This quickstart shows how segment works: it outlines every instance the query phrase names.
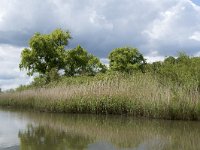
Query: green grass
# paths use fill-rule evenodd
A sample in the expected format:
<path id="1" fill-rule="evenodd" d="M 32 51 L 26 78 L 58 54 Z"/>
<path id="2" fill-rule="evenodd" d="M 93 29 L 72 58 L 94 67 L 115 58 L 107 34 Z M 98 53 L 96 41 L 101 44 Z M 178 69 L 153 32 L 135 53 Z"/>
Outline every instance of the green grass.
<path id="1" fill-rule="evenodd" d="M 200 94 L 195 85 L 193 87 L 181 86 L 165 81 L 160 82 L 156 77 L 149 74 L 143 74 L 127 75 L 117 74 L 115 75 L 101 75 L 93 77 L 85 77 L 63 78 L 59 81 L 53 82 L 40 88 L 30 88 L 27 90 L 22 90 L 17 92 L 5 93 L 0 95 L 0 106 L 31 109 L 39 111 L 55 112 L 78 113 L 107 114 L 114 114 L 138 116 L 152 118 L 172 119 L 191 120 L 200 120 Z"/>

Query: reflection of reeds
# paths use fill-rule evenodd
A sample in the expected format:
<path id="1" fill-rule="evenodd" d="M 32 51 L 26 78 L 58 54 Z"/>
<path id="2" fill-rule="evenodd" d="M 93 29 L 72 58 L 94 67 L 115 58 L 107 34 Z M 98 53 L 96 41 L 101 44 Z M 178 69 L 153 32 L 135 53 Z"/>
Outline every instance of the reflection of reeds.
<path id="1" fill-rule="evenodd" d="M 169 85 L 162 85 L 155 79 L 151 76 L 147 75 L 138 75 L 134 76 L 130 76 L 125 78 L 122 76 L 116 76 L 112 78 L 104 78 L 103 80 L 99 80 L 81 84 L 77 84 L 63 85 L 58 86 L 49 88 L 42 88 L 34 90 L 28 90 L 19 92 L 0 94 L 0 106 L 9 106 L 25 108 L 30 108 L 35 110 L 57 112 L 89 113 L 102 114 L 127 114 L 137 116 L 141 116 L 154 118 L 177 119 L 199 119 L 200 111 L 200 96 L 199 91 L 193 90 L 178 86 L 177 87 Z"/>
<path id="2" fill-rule="evenodd" d="M 73 115 L 51 114 L 40 114 L 30 113 L 28 114 L 23 114 L 24 116 L 43 127 L 50 130 L 64 131 L 66 134 L 75 135 L 80 135 L 77 137 L 86 137 L 93 143 L 100 141 L 105 141 L 114 145 L 119 148 L 134 148 L 144 145 L 148 149 L 183 149 L 198 149 L 200 136 L 198 133 L 200 132 L 199 123 L 197 122 L 170 121 L 154 120 L 134 119 L 129 117 L 109 116 L 108 117 L 104 116 L 80 115 Z"/>

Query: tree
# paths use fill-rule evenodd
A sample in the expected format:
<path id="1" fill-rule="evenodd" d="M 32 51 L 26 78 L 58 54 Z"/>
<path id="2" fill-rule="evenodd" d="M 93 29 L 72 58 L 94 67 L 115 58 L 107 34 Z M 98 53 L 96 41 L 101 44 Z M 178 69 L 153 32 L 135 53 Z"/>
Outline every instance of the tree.
<path id="1" fill-rule="evenodd" d="M 176 62 L 176 58 L 175 58 L 172 56 L 167 56 L 169 57 L 165 58 L 164 63 L 175 64 Z"/>
<path id="2" fill-rule="evenodd" d="M 146 62 L 142 54 L 135 48 L 128 47 L 124 47 L 122 48 L 117 48 L 112 51 L 109 55 L 110 65 L 110 69 L 116 71 L 126 72 L 131 73 L 134 71 L 139 70 L 143 72 L 144 72 L 144 67 L 146 63 Z"/>
<path id="3" fill-rule="evenodd" d="M 149 71 L 151 71 L 159 77 L 161 82 L 172 83 L 178 85 L 182 85 L 185 89 L 186 87 L 192 90 L 199 90 L 200 88 L 200 67 L 199 62 L 200 64 L 200 58 L 198 57 L 191 57 L 181 52 L 176 59 L 172 56 L 168 56 L 163 62 L 154 62 L 151 66 L 152 70 Z"/>
<path id="4" fill-rule="evenodd" d="M 34 74 L 34 73 L 38 73 L 39 75 L 46 76 L 50 79 L 49 74 L 54 71 L 59 71 L 59 70 L 64 68 L 65 64 L 65 48 L 68 44 L 68 40 L 71 39 L 70 33 L 67 30 L 67 32 L 60 29 L 55 29 L 52 33 L 48 34 L 43 34 L 37 33 L 31 38 L 29 42 L 29 47 L 31 48 L 26 48 L 22 51 L 21 55 L 21 59 L 20 66 L 19 64 L 20 69 L 24 69 L 28 70 L 28 75 L 30 76 Z"/>
<path id="5" fill-rule="evenodd" d="M 188 65 L 189 60 L 190 62 L 190 57 L 184 52 L 179 52 L 178 56 L 177 61 L 180 65 L 180 63 L 187 65 Z"/>
<path id="6" fill-rule="evenodd" d="M 65 73 L 67 76 L 82 75 L 94 75 L 99 72 L 105 72 L 106 70 L 106 66 L 102 64 L 98 58 L 91 54 L 90 54 L 84 49 L 79 45 L 77 47 L 71 50 L 67 51 L 66 50 L 65 67 Z"/>

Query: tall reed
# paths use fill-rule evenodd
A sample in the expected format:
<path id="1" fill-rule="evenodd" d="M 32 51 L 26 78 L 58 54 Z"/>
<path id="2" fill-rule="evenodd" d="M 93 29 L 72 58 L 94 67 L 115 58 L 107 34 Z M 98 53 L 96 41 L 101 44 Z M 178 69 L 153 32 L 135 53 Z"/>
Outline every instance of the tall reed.
<path id="1" fill-rule="evenodd" d="M 59 112 L 82 113 L 107 114 L 121 114 L 154 118 L 175 119 L 200 120 L 200 94 L 196 87 L 185 88 L 184 86 L 172 85 L 164 81 L 165 85 L 161 84 L 154 76 L 146 74 L 147 75 L 137 74 L 135 75 L 118 75 L 105 77 L 101 79 L 85 82 L 81 84 L 59 84 L 59 86 L 52 86 L 48 87 L 22 91 L 21 92 L 5 93 L 0 95 L 0 106 L 6 106 L 32 109 L 42 111 Z"/>

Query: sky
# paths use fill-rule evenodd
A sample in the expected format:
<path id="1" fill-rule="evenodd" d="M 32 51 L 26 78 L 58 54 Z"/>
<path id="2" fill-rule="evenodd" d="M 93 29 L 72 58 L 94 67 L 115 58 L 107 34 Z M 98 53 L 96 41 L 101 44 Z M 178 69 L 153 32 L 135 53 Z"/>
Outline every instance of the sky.
<path id="1" fill-rule="evenodd" d="M 20 71 L 18 66 L 20 61 L 20 54 L 24 47 L 28 47 L 28 42 L 35 32 L 45 33 L 49 33 L 57 28 L 61 28 L 64 30 L 69 30 L 73 39 L 69 41 L 68 48 L 72 48 L 79 44 L 93 54 L 99 57 L 103 62 L 107 63 L 107 57 L 111 50 L 118 47 L 130 46 L 138 48 L 140 52 L 144 55 L 148 62 L 162 60 L 168 55 L 176 56 L 179 51 L 183 51 L 192 56 L 200 56 L 200 0 L 133 0 L 66 0 L 0 0 L 0 7 L 0 87 L 4 90 L 17 87 L 22 84 L 27 84 L 31 82 L 32 78 L 27 76 L 25 71 Z"/>

